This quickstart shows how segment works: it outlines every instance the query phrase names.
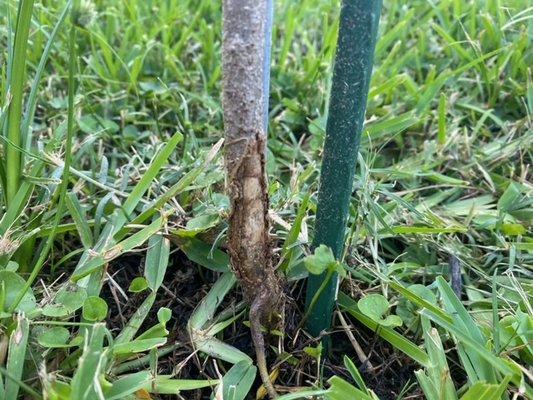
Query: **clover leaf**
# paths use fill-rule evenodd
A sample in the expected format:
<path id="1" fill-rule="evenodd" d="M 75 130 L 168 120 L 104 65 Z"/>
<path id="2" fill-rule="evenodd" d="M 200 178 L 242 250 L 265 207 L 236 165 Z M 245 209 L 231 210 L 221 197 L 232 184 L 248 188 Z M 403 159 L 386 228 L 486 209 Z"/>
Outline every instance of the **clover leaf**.
<path id="1" fill-rule="evenodd" d="M 385 315 L 388 311 L 390 307 L 388 300 L 382 295 L 378 294 L 371 294 L 366 296 L 358 301 L 358 307 L 361 312 L 378 324 L 387 327 L 394 327 L 403 325 L 400 317 L 396 315 L 389 315 L 385 317 Z"/>

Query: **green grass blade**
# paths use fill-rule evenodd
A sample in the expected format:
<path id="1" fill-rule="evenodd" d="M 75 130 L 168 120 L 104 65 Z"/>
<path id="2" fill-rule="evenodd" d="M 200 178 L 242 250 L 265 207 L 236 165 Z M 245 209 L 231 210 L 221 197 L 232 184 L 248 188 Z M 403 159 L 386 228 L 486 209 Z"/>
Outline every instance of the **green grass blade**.
<path id="1" fill-rule="evenodd" d="M 328 393 L 328 391 L 326 390 L 303 390 L 281 396 L 276 400 L 292 400 L 305 399 L 324 398 L 322 397 Z"/>
<path id="2" fill-rule="evenodd" d="M 51 50 L 56 40 L 62 26 L 68 14 L 68 12 L 72 3 L 72 0 L 68 0 L 68 1 L 60 15 L 51 33 L 44 48 L 31 85 L 31 89 L 27 99 L 26 106 L 21 128 L 22 140 L 22 146 L 26 151 L 30 152 L 32 131 L 31 132 L 30 125 L 34 118 L 39 87 Z M 24 152 L 22 155 L 22 164 L 24 164 Z"/>
<path id="3" fill-rule="evenodd" d="M 24 317 L 19 315 L 17 318 L 17 326 L 10 336 L 6 369 L 9 379 L 6 380 L 5 385 L 5 400 L 17 400 L 20 386 L 18 382 L 22 379 L 30 329 L 29 328 L 29 321 Z"/>
<path id="4" fill-rule="evenodd" d="M 327 400 L 340 400 L 351 399 L 370 400 L 374 400 L 374 397 L 356 388 L 338 376 L 334 376 L 327 381 L 331 386 L 330 388 L 325 396 Z"/>
<path id="5" fill-rule="evenodd" d="M 481 347 L 486 345 L 487 340 L 476 323 L 466 310 L 449 285 L 442 277 L 438 277 L 437 282 L 445 307 L 453 318 L 453 324 L 456 328 L 456 331 L 460 331 L 464 334 L 468 334 L 470 340 L 477 343 Z M 496 379 L 493 366 L 489 360 L 479 359 L 479 354 L 471 354 L 466 347 L 467 353 L 475 368 L 480 379 L 494 383 Z"/>
<path id="6" fill-rule="evenodd" d="M 229 257 L 227 253 L 204 242 L 196 238 L 180 238 L 176 237 L 177 244 L 190 260 L 205 268 L 218 272 L 227 272 L 229 269 Z"/>
<path id="7" fill-rule="evenodd" d="M 506 390 L 510 380 L 510 376 L 508 376 L 499 384 L 491 384 L 483 382 L 478 382 L 471 387 L 469 389 L 461 398 L 460 400 L 477 400 L 481 399 L 486 400 L 501 400 L 502 396 Z"/>
<path id="8" fill-rule="evenodd" d="M 91 257 L 91 252 L 103 253 L 113 245 L 113 237 L 126 223 L 159 172 L 183 137 L 180 133 L 176 133 L 163 147 L 157 154 L 145 173 L 141 179 L 134 188 L 120 209 L 115 211 L 111 219 L 105 226 L 94 248 L 90 251 L 88 250 L 84 252 L 77 265 L 73 277 L 74 280 L 78 280 L 95 271 L 106 261 L 101 253 L 96 259 Z M 99 277 L 94 277 L 94 279 L 84 284 L 87 288 L 90 295 L 97 295 L 100 290 L 100 281 Z"/>
<path id="9" fill-rule="evenodd" d="M 23 97 L 24 83 L 26 71 L 26 57 L 30 24 L 31 23 L 34 0 L 20 0 L 14 41 L 13 58 L 11 69 L 11 83 L 10 87 L 11 99 L 9 106 L 8 117 L 8 124 L 7 139 L 14 145 L 8 145 L 6 151 L 6 194 L 7 204 L 9 205 L 18 191 L 22 168 L 21 163 L 21 155 L 18 149 L 22 141 L 21 132 L 21 120 L 23 105 Z"/>
<path id="10" fill-rule="evenodd" d="M 441 318 L 451 323 L 453 320 L 452 316 L 438 307 L 432 304 L 412 291 L 405 287 L 400 283 L 396 281 L 389 281 L 389 285 L 395 290 L 406 298 L 414 304 L 423 309 L 427 309 L 437 315 Z"/>
<path id="11" fill-rule="evenodd" d="M 247 362 L 251 363 L 251 358 L 246 354 L 232 346 L 231 346 L 208 334 L 210 327 L 208 324 L 213 318 L 217 309 L 223 301 L 225 296 L 232 288 L 236 282 L 236 276 L 231 272 L 226 272 L 217 280 L 207 295 L 202 300 L 189 319 L 187 327 L 193 345 L 197 349 L 216 358 L 235 364 L 243 360 Z"/>
<path id="12" fill-rule="evenodd" d="M 143 302 L 137 309 L 130 319 L 127 324 L 122 330 L 115 340 L 115 344 L 125 343 L 130 341 L 134 338 L 147 316 L 150 312 L 155 301 L 156 297 L 155 291 L 148 295 L 148 296 Z"/>
<path id="13" fill-rule="evenodd" d="M 438 127 L 437 140 L 440 145 L 444 145 L 446 141 L 447 129 L 446 121 L 447 103 L 447 99 L 445 94 L 441 93 L 439 100 L 438 115 Z"/>
<path id="14" fill-rule="evenodd" d="M 135 354 L 140 353 L 146 352 L 164 345 L 167 340 L 163 337 L 158 338 L 138 339 L 128 342 L 123 342 L 119 344 L 114 343 L 112 348 L 112 352 L 113 356 L 123 356 L 130 357 Z"/>
<path id="15" fill-rule="evenodd" d="M 480 64 L 502 52 L 505 49 L 501 48 L 478 57 L 474 59 L 470 62 L 459 67 L 454 70 L 448 70 L 443 72 L 431 83 L 424 89 L 424 93 L 417 104 L 416 109 L 417 114 L 422 115 L 426 112 L 431 102 L 444 85 L 452 78 Z"/>
<path id="16" fill-rule="evenodd" d="M 227 362 L 233 364 L 244 361 L 251 364 L 253 359 L 250 356 L 238 349 L 214 337 L 201 337 L 199 335 L 191 338 L 193 344 L 196 349 L 213 357 Z"/>
<path id="17" fill-rule="evenodd" d="M 41 400 L 42 396 L 38 393 L 31 387 L 25 383 L 11 376 L 8 372 L 4 367 L 0 367 L 0 375 L 4 376 L 8 380 L 14 381 L 21 389 L 34 399 Z M 0 383 L 0 394 L 3 396 L 5 392 L 3 384 L 4 383 Z M 4 396 L 2 399 L 6 399 Z"/>
<path id="18" fill-rule="evenodd" d="M 345 355 L 343 358 L 343 361 L 344 365 L 350 373 L 355 382 L 358 386 L 363 392 L 368 393 L 368 389 L 359 371 L 353 362 L 349 357 Z"/>
<path id="19" fill-rule="evenodd" d="M 168 378 L 170 377 L 159 375 L 161 376 L 156 376 L 154 381 L 143 388 L 150 393 L 161 395 L 178 395 L 182 391 L 194 390 L 214 386 L 220 382 L 217 380 L 196 380 L 174 379 Z"/>
<path id="20" fill-rule="evenodd" d="M 163 217 L 159 217 L 150 224 L 117 244 L 105 247 L 102 251 L 96 255 L 94 255 L 84 263 L 72 274 L 71 279 L 74 283 L 97 271 L 105 264 L 123 254 L 132 250 L 137 247 L 141 246 L 160 230 L 165 220 Z M 95 295 L 93 291 L 90 295 Z"/>
<path id="21" fill-rule="evenodd" d="M 134 188 L 124 203 L 113 225 L 113 234 L 117 232 L 132 215 L 135 209 L 146 192 L 149 188 L 161 169 L 165 164 L 179 142 L 183 139 L 183 135 L 180 133 L 175 133 L 171 138 L 158 153 L 151 164 L 138 183 Z"/>
<path id="22" fill-rule="evenodd" d="M 112 383 L 112 387 L 105 393 L 106 400 L 121 400 L 141 389 L 147 386 L 153 380 L 152 375 L 149 371 L 141 371 L 139 372 L 120 377 Z"/>
<path id="23" fill-rule="evenodd" d="M 417 379 L 423 394 L 427 400 L 442 400 L 429 377 L 425 374 L 423 370 L 418 370 L 414 372 Z"/>
<path id="24" fill-rule="evenodd" d="M 389 328 L 382 327 L 369 318 L 362 314 L 358 309 L 357 302 L 342 292 L 339 292 L 338 305 L 347 311 L 361 323 L 377 333 L 381 337 L 393 345 L 397 349 L 407 355 L 422 366 L 427 366 L 429 362 L 429 358 L 426 352 L 421 349 L 403 336 L 395 331 Z"/>
<path id="25" fill-rule="evenodd" d="M 23 210 L 27 204 L 32 192 L 34 185 L 28 181 L 24 181 L 21 185 L 14 198 L 13 198 L 1 220 L 0 221 L 0 235 L 5 235 L 13 226 L 16 222 L 21 216 Z"/>
<path id="26" fill-rule="evenodd" d="M 222 399 L 244 400 L 248 394 L 256 377 L 257 368 L 247 361 L 240 361 L 233 366 L 226 374 L 221 381 L 222 389 Z"/>
<path id="27" fill-rule="evenodd" d="M 149 249 L 147 252 L 144 271 L 144 274 L 150 288 L 155 292 L 157 291 L 163 282 L 169 261 L 170 247 L 170 241 L 162 235 L 155 235 L 150 238 L 148 243 Z"/>
<path id="28" fill-rule="evenodd" d="M 207 295 L 202 300 L 189 319 L 188 324 L 189 331 L 202 330 L 207 322 L 213 318 L 216 310 L 223 300 L 225 296 L 232 288 L 235 285 L 236 281 L 235 275 L 231 272 L 226 272 L 217 280 Z"/>
<path id="29" fill-rule="evenodd" d="M 436 399 L 457 400 L 456 391 L 451 377 L 450 372 L 446 358 L 446 354 L 443 347 L 438 331 L 432 327 L 429 321 L 426 317 L 421 317 L 422 321 L 422 327 L 425 347 L 430 361 L 426 369 L 428 374 L 427 379 L 423 373 L 416 375 L 420 382 L 422 378 L 421 386 L 426 387 L 427 391 L 430 386 L 437 396 L 432 396 Z"/>
<path id="30" fill-rule="evenodd" d="M 104 372 L 106 367 L 107 357 L 103 347 L 103 343 L 105 335 L 105 326 L 102 324 L 96 324 L 90 329 L 84 329 L 86 336 L 82 354 L 79 359 L 78 364 L 71 383 L 71 399 L 90 400 L 99 398 L 98 393 L 102 391 L 99 378 L 100 374 Z"/>
<path id="31" fill-rule="evenodd" d="M 461 342 L 471 350 L 470 356 L 473 354 L 478 356 L 477 358 L 482 361 L 484 370 L 490 366 L 491 375 L 493 375 L 496 370 L 504 375 L 509 375 L 515 372 L 503 359 L 495 356 L 486 348 L 471 337 L 470 332 L 465 331 L 442 319 L 428 310 L 422 310 L 421 314 L 427 317 L 440 326 L 457 337 L 457 341 Z M 513 379 L 514 383 L 519 384 L 519 380 Z"/>
<path id="32" fill-rule="evenodd" d="M 85 248 L 91 248 L 93 244 L 93 236 L 84 211 L 75 193 L 71 192 L 72 193 L 68 193 L 66 200 L 66 204 L 69 211 L 70 215 L 74 221 L 75 225 L 81 241 Z"/>
<path id="33" fill-rule="evenodd" d="M 183 191 L 194 182 L 213 160 L 218 154 L 223 143 L 223 140 L 219 140 L 209 152 L 201 165 L 193 169 L 186 174 L 175 184 L 155 200 L 143 211 L 130 222 L 133 224 L 141 224 L 145 222 L 159 210 L 169 201 Z M 126 230 L 123 229 L 114 236 L 118 241 L 126 234 Z"/>
<path id="34" fill-rule="evenodd" d="M 292 263 L 294 257 L 295 251 L 294 245 L 295 245 L 298 239 L 301 229 L 302 224 L 307 212 L 310 193 L 304 195 L 295 218 L 290 230 L 284 243 L 281 253 L 283 260 L 279 268 L 282 271 L 286 270 Z"/>
<path id="35" fill-rule="evenodd" d="M 61 182 L 58 189 L 59 193 L 59 198 L 51 231 L 27 280 L 24 287 L 19 293 L 11 308 L 12 312 L 22 299 L 37 277 L 43 266 L 54 243 L 56 231 L 61 219 L 65 205 L 69 181 L 70 167 L 72 160 L 72 145 L 75 127 L 74 116 L 75 75 L 76 63 L 76 27 L 73 25 L 70 30 L 69 37 L 69 54 L 70 56 L 68 82 L 68 101 L 67 124 L 67 132 L 65 144 L 65 159 Z"/>
<path id="36" fill-rule="evenodd" d="M 183 138 L 182 134 L 176 132 L 171 138 L 156 155 L 145 173 L 129 195 L 122 207 L 113 214 L 110 221 L 104 227 L 94 248 L 90 251 L 88 250 L 83 253 L 75 269 L 73 279 L 78 280 L 94 272 L 98 271 L 105 261 L 102 255 L 98 256 L 96 261 L 90 254 L 96 252 L 101 253 L 112 247 L 114 241 L 113 236 L 120 231 L 131 217 L 135 209 L 141 201 L 144 195 L 161 169 L 165 164 L 177 145 Z M 93 274 L 83 283 L 90 295 L 96 295 L 100 292 L 101 282 L 100 274 Z M 139 239 L 144 234 L 139 234 L 135 240 Z M 157 232 L 153 230 L 153 235 Z M 119 235 L 120 239 L 124 235 Z"/>

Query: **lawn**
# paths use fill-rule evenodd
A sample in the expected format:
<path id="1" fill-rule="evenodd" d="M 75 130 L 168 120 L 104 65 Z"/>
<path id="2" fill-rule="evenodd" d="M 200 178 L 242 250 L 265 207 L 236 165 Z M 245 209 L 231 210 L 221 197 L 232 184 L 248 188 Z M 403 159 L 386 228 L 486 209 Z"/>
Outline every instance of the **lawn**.
<path id="1" fill-rule="evenodd" d="M 256 368 L 246 303 L 229 265 L 226 242 L 229 202 L 225 190 L 221 88 L 221 4 L 210 0 L 118 0 L 76 1 L 46 0 L 14 0 L 0 0 L 0 342 L 0 399 L 198 399 L 235 400 L 267 398 Z M 533 396 L 532 222 L 533 218 L 531 170 L 533 137 L 533 5 L 530 0 L 385 0 L 346 234 L 346 250 L 339 268 L 343 276 L 331 330 L 316 338 L 305 330 L 305 281 L 318 254 L 311 249 L 333 62 L 339 23 L 339 2 L 320 0 L 276 0 L 273 32 L 267 167 L 275 263 L 284 277 L 285 306 L 278 325 L 265 328 L 268 366 L 280 399 L 518 399 Z M 29 24 L 29 38 L 15 37 L 15 26 Z"/>

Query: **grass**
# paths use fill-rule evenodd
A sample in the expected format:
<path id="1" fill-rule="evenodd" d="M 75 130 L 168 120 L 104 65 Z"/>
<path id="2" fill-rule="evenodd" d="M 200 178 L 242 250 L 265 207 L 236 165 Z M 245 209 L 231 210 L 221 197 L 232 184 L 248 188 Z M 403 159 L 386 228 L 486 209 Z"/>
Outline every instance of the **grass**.
<path id="1" fill-rule="evenodd" d="M 2 186 L 0 223 L 1 391 L 8 400 L 19 397 L 69 399 L 163 398 L 174 393 L 183 398 L 208 398 L 212 394 L 234 400 L 261 396 L 240 289 L 229 272 L 225 243 L 227 204 L 221 155 L 220 56 L 221 11 L 218 2 L 167 1 L 79 2 L 75 46 L 69 45 L 73 32 L 64 0 L 35 1 L 27 42 L 25 78 L 17 64 L 25 63 L 11 52 L 24 52 L 24 33 L 14 32 L 20 18 L 17 1 L 5 1 L 0 4 L 2 161 L 0 171 Z M 532 360 L 531 255 L 533 250 L 530 164 L 533 138 L 532 7 L 527 0 L 385 2 L 346 237 L 347 246 L 341 267 L 344 278 L 338 298 L 331 354 L 324 359 L 316 341 L 301 329 L 304 312 L 303 290 L 313 233 L 318 178 L 339 9 L 322 0 L 304 0 L 298 3 L 277 1 L 274 27 L 268 165 L 274 238 L 280 267 L 287 275 L 288 304 L 284 327 L 270 332 L 269 362 L 273 379 L 286 400 L 314 395 L 328 399 L 362 398 L 493 399 L 526 397 Z M 450 287 L 450 256 L 458 258 L 462 275 L 462 295 L 459 300 Z M 360 300 L 373 293 L 383 312 L 368 311 Z M 402 326 L 389 325 L 392 315 L 401 317 Z"/>
<path id="2" fill-rule="evenodd" d="M 15 196 L 19 186 L 21 171 L 21 155 L 18 149 L 20 147 L 22 134 L 20 130 L 22 111 L 22 100 L 26 67 L 26 57 L 29 31 L 33 6 L 33 0 L 30 0 L 21 2 L 17 13 L 12 56 L 8 57 L 12 60 L 10 67 L 9 91 L 11 98 L 8 106 L 7 137 L 9 144 L 6 148 L 6 162 L 5 170 L 7 174 L 5 178 L 5 191 L 6 205 L 10 204 Z"/>

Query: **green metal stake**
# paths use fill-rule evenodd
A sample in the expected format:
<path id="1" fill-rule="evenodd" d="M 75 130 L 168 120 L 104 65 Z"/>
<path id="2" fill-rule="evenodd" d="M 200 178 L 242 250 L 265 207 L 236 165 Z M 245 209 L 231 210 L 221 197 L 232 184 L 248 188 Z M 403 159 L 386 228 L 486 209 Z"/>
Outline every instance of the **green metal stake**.
<path id="1" fill-rule="evenodd" d="M 343 251 L 348 211 L 366 105 L 373 63 L 373 58 L 382 3 L 382 0 L 343 0 L 340 17 L 340 24 L 331 91 L 321 175 L 315 231 L 313 247 L 324 244 L 331 248 L 336 258 L 341 259 Z M 334 305 L 338 288 L 338 275 L 325 273 L 321 275 L 311 275 L 308 281 L 307 294 L 308 318 L 306 323 L 308 332 L 315 336 L 330 328 Z M 308 309 L 313 301 L 313 308 Z"/>

